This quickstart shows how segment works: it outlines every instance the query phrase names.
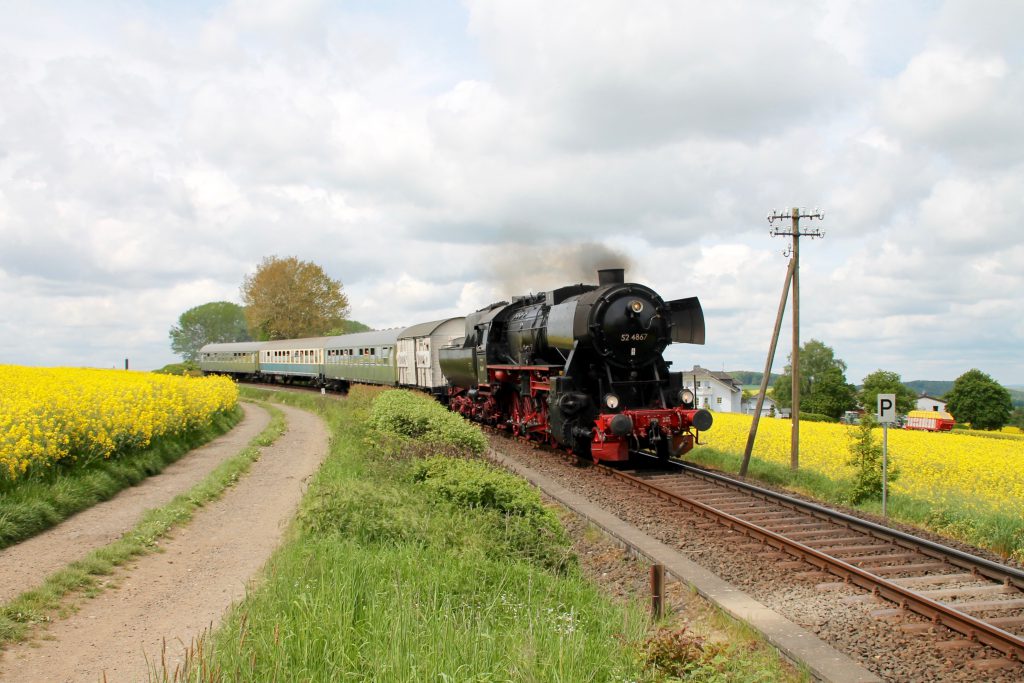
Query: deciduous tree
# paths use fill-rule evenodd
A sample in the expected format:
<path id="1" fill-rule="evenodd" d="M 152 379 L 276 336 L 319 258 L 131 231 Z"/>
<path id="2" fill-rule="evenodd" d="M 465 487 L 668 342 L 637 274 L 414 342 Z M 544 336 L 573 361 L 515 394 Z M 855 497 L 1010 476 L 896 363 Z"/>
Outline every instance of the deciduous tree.
<path id="1" fill-rule="evenodd" d="M 814 412 L 837 418 L 842 415 L 844 411 L 855 407 L 855 388 L 846 382 L 845 374 L 846 363 L 835 357 L 833 349 L 820 341 L 812 339 L 802 346 L 799 353 L 801 386 L 801 409 L 805 412 Z M 773 397 L 781 407 L 791 408 L 792 382 L 792 357 L 783 374 L 773 383 Z"/>
<path id="2" fill-rule="evenodd" d="M 330 278 L 319 265 L 293 257 L 282 258 L 271 256 L 263 259 L 254 274 L 245 277 L 241 289 L 241 295 L 250 329 L 258 339 L 267 340 L 321 336 L 341 327 L 349 310 L 347 297 L 343 292 L 341 282 Z"/>
<path id="3" fill-rule="evenodd" d="M 207 343 L 245 341 L 251 339 L 243 309 L 237 304 L 222 301 L 207 303 L 190 309 L 181 314 L 177 325 L 173 326 L 169 332 L 172 350 L 188 361 L 195 361 L 198 357 L 199 349 Z"/>
<path id="4" fill-rule="evenodd" d="M 879 369 L 863 378 L 863 385 L 858 395 L 858 399 L 861 405 L 870 413 L 877 409 L 877 394 L 895 394 L 897 413 L 904 415 L 915 409 L 917 395 L 915 391 L 902 383 L 901 377 L 898 373 Z"/>
<path id="5" fill-rule="evenodd" d="M 977 369 L 971 369 L 956 379 L 952 388 L 945 397 L 949 411 L 958 422 L 969 422 L 974 429 L 997 430 L 1008 424 L 1013 407 L 1009 391 L 987 374 Z"/>

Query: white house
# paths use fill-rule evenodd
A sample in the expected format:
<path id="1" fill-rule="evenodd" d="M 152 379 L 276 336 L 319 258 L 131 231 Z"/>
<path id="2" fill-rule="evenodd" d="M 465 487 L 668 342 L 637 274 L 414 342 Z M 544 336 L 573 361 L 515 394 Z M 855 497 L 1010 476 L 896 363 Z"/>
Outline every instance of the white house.
<path id="1" fill-rule="evenodd" d="M 743 412 L 742 393 L 742 387 L 732 376 L 725 372 L 715 372 L 695 365 L 693 370 L 682 371 L 683 379 L 683 386 L 691 389 L 695 392 L 697 407 L 704 408 L 720 412 Z"/>
<path id="2" fill-rule="evenodd" d="M 928 395 L 922 392 L 922 394 L 916 399 L 916 410 L 946 412 L 946 401 Z"/>
<path id="3" fill-rule="evenodd" d="M 783 412 L 771 396 L 766 395 L 762 406 L 761 417 L 781 417 Z M 754 392 L 752 395 L 742 401 L 742 412 L 746 414 L 753 415 L 757 404 L 757 392 Z M 785 413 L 788 415 L 788 408 Z"/>

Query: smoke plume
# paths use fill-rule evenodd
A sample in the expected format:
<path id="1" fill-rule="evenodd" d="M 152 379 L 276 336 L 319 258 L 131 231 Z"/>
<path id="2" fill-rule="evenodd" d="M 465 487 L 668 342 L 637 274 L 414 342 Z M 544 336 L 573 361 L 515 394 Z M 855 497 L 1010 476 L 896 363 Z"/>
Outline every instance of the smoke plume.
<path id="1" fill-rule="evenodd" d="M 503 297 L 540 292 L 571 284 L 582 283 L 597 284 L 597 270 L 605 268 L 622 268 L 626 270 L 626 280 L 630 280 L 631 259 L 626 255 L 597 242 L 585 242 L 569 245 L 550 246 L 504 245 L 491 248 L 489 255 L 495 290 Z"/>

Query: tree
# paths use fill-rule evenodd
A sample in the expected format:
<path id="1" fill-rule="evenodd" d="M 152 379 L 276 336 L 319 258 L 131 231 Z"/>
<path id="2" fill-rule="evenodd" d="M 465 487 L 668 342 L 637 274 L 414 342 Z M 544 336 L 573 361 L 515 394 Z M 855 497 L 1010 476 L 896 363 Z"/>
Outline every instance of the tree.
<path id="1" fill-rule="evenodd" d="M 988 375 L 977 369 L 971 369 L 956 379 L 952 389 L 945 396 L 948 409 L 958 422 L 968 422 L 976 429 L 999 430 L 1008 423 L 1013 408 L 1009 391 Z"/>
<path id="2" fill-rule="evenodd" d="M 188 361 L 195 361 L 198 357 L 199 349 L 207 343 L 245 341 L 250 340 L 246 319 L 242 307 L 233 303 L 220 301 L 207 303 L 190 309 L 181 314 L 177 325 L 173 326 L 169 332 L 172 350 Z"/>
<path id="3" fill-rule="evenodd" d="M 282 258 L 272 256 L 264 258 L 254 274 L 245 277 L 241 289 L 241 295 L 250 329 L 258 339 L 267 340 L 322 336 L 333 330 L 341 328 L 349 309 L 347 296 L 342 292 L 342 283 L 329 277 L 319 265 L 292 257 Z"/>
<path id="4" fill-rule="evenodd" d="M 327 336 L 334 336 L 361 332 L 372 331 L 371 327 L 358 321 L 352 320 L 344 320 L 340 326 L 333 328 L 327 332 Z"/>
<path id="5" fill-rule="evenodd" d="M 877 424 L 871 414 L 866 414 L 859 425 L 850 435 L 851 440 L 849 445 L 850 457 L 846 462 L 855 470 L 849 497 L 849 502 L 856 505 L 868 500 L 876 500 L 881 498 L 882 488 L 882 445 L 874 440 L 873 431 Z M 888 464 L 887 481 L 892 482 L 898 478 L 899 470 L 891 460 Z"/>
<path id="6" fill-rule="evenodd" d="M 905 415 L 915 409 L 917 395 L 915 391 L 902 383 L 901 377 L 898 373 L 879 369 L 863 378 L 863 387 L 858 394 L 859 403 L 870 413 L 877 408 L 877 394 L 896 394 L 896 412 Z"/>
<path id="7" fill-rule="evenodd" d="M 812 339 L 802 346 L 799 353 L 801 406 L 803 411 L 824 414 L 838 419 L 846 410 L 855 408 L 855 388 L 846 382 L 845 374 L 846 363 L 835 357 L 833 349 L 820 341 Z M 773 384 L 773 397 L 781 407 L 791 408 L 792 384 L 792 359 L 790 355 L 790 364 L 786 366 L 785 371 Z"/>
<path id="8" fill-rule="evenodd" d="M 856 390 L 854 386 L 846 382 L 845 376 L 840 368 L 833 366 L 822 370 L 817 377 L 806 400 L 801 400 L 802 412 L 814 413 L 835 418 L 842 416 L 845 411 L 853 408 L 856 404 Z"/>

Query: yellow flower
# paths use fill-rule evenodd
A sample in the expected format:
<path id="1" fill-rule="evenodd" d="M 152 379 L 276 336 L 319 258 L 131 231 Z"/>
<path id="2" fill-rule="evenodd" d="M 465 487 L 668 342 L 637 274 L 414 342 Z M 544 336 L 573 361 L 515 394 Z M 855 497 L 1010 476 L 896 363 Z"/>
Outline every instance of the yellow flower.
<path id="1" fill-rule="evenodd" d="M 0 479 L 15 480 L 33 471 L 47 468 L 58 462 L 73 462 L 114 457 L 129 450 L 148 446 L 153 438 L 186 431 L 208 422 L 214 414 L 230 409 L 237 404 L 237 387 L 225 377 L 187 378 L 136 372 L 65 368 L 33 368 L 0 365 Z"/>
<path id="2" fill-rule="evenodd" d="M 1024 439 L 986 436 L 979 432 L 963 434 L 890 429 L 888 433 L 888 458 L 899 467 L 900 477 L 890 485 L 893 494 L 902 494 L 939 505 L 950 500 L 983 511 L 997 510 L 1024 516 Z M 800 422 L 800 466 L 838 480 L 850 478 L 854 471 L 847 465 L 850 426 L 829 423 Z M 713 449 L 742 455 L 751 424 L 751 416 L 728 413 L 715 413 L 714 428 L 701 435 L 701 441 Z M 790 463 L 791 424 L 789 420 L 762 418 L 760 422 L 753 457 L 785 465 Z M 875 437 L 881 442 L 881 427 Z"/>

